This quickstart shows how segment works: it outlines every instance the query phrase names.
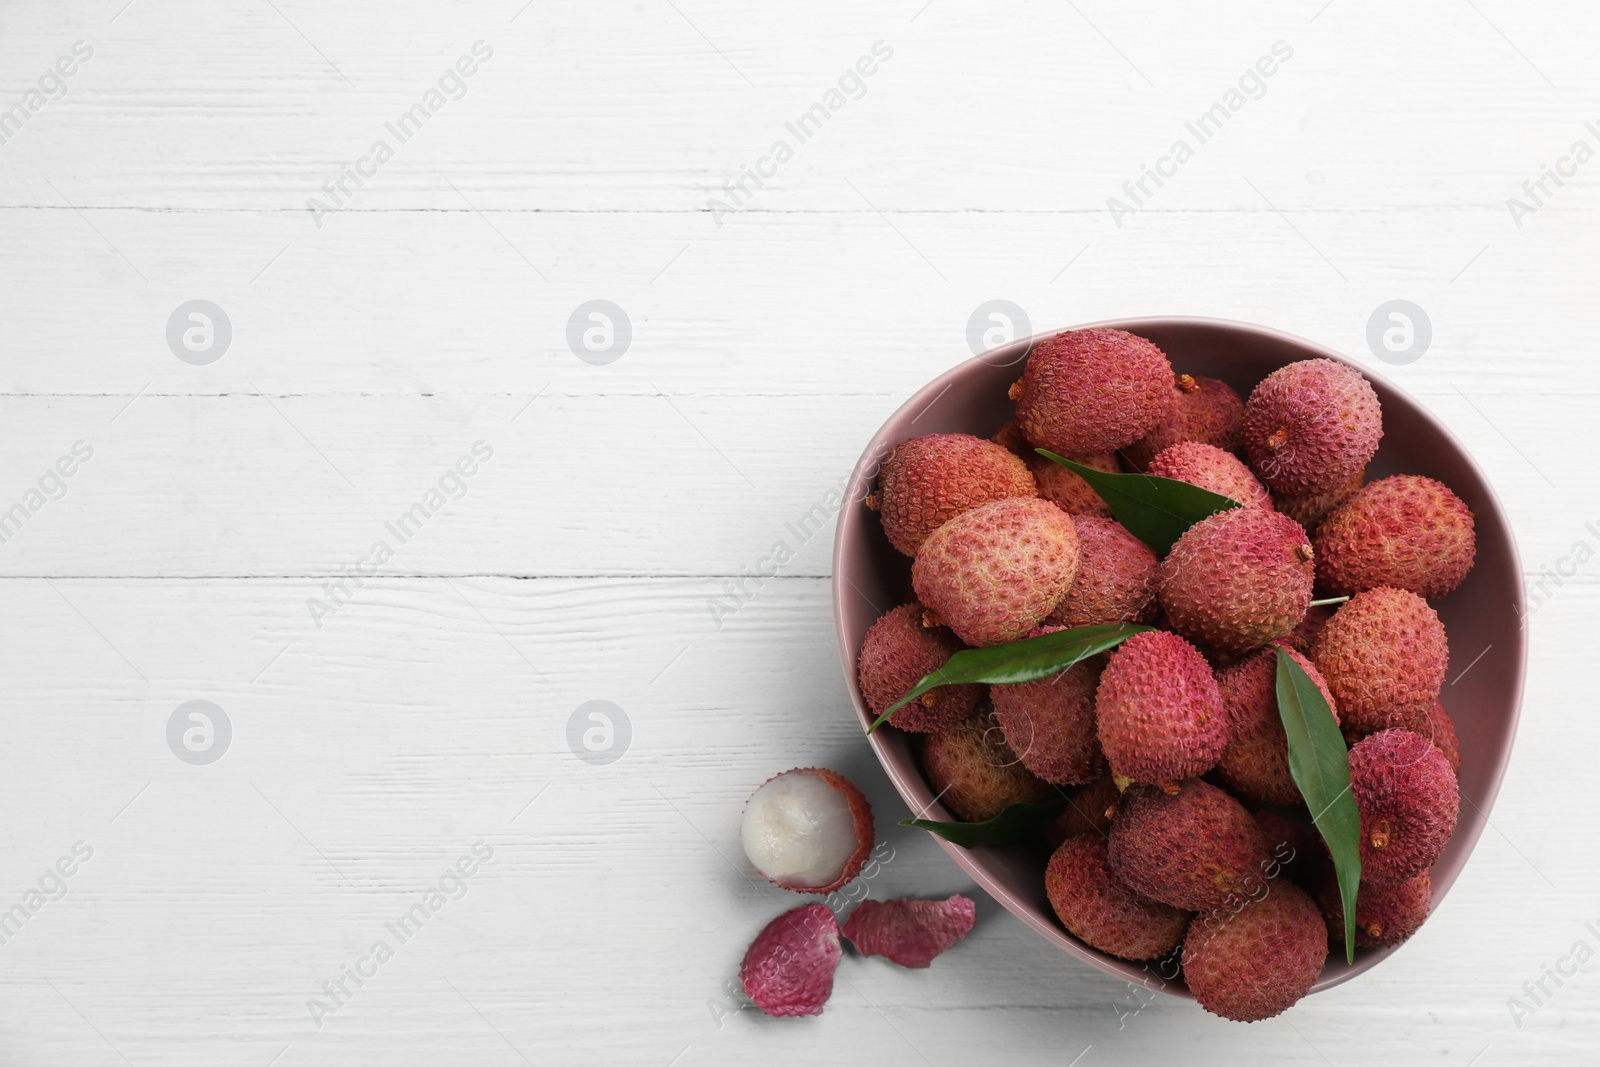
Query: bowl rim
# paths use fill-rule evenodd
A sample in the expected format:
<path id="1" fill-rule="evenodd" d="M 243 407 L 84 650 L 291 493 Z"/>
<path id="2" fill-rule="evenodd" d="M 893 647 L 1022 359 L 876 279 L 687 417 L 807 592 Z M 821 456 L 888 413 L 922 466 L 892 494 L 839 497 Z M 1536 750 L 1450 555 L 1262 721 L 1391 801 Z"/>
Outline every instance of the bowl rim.
<path id="1" fill-rule="evenodd" d="M 886 454 L 885 429 L 914 407 L 928 407 L 980 363 L 1021 364 L 1036 343 L 1063 332 L 1096 328 L 1117 329 L 1143 336 L 1141 329 L 1200 326 L 1235 331 L 1311 352 L 1353 369 L 1407 399 L 1429 428 L 1453 448 L 1484 488 L 1498 525 L 1505 531 L 1510 564 L 1518 577 L 1524 573 L 1514 531 L 1498 491 L 1472 453 L 1440 419 L 1397 383 L 1315 341 L 1271 327 L 1218 317 L 1175 315 L 1096 320 L 1035 333 L 960 361 L 917 390 L 880 424 L 855 462 L 836 522 L 830 577 L 834 626 L 845 680 L 858 720 L 864 731 L 874 719 L 862 698 L 854 671 L 858 650 L 847 638 L 841 585 L 845 552 L 856 544 L 844 534 L 851 522 L 860 521 L 851 505 L 869 491 L 876 478 L 875 462 Z M 1055 923 L 1031 914 L 1014 901 L 1012 893 L 991 877 L 976 855 L 937 835 L 929 836 L 999 904 L 1054 945 L 1110 976 L 1176 997 L 1194 999 L 1181 982 L 1164 981 L 1151 975 L 1149 960 L 1138 974 L 1139 963 L 1115 959 L 1085 944 Z M 1462 838 L 1467 861 L 1476 848 L 1507 772 L 1519 725 L 1527 672 L 1528 644 L 1525 583 L 1516 582 L 1512 607 L 1521 624 L 1514 663 L 1513 693 L 1507 713 L 1508 740 L 1489 769 L 1488 786 L 1475 803 L 1485 817 Z M 1366 950 L 1354 965 L 1321 974 L 1307 995 L 1335 988 L 1375 967 L 1401 946 Z M 887 756 L 885 734 L 867 734 L 868 743 L 901 799 L 909 805 L 915 782 Z M 1436 911 L 1460 874 L 1434 896 L 1432 911 Z"/>

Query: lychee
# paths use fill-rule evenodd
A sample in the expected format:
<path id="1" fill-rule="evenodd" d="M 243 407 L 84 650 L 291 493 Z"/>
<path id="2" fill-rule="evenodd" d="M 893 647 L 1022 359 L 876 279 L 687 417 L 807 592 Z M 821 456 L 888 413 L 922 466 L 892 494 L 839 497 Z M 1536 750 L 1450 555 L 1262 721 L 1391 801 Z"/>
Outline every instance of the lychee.
<path id="1" fill-rule="evenodd" d="M 897 446 L 883 463 L 877 493 L 867 501 L 880 512 L 885 533 L 896 549 L 913 557 L 932 531 L 957 515 L 977 505 L 1011 497 L 1036 497 L 1037 487 L 1024 462 L 998 444 L 965 434 L 951 433 L 916 437 Z"/>
<path id="2" fill-rule="evenodd" d="M 1113 872 L 1124 883 L 1142 895 L 1184 910 L 1203 911 L 1244 900 L 1260 893 L 1269 859 L 1259 829 L 1247 809 L 1223 790 L 1197 779 L 1181 782 L 1173 795 L 1156 786 L 1130 785 L 1110 830 L 1108 854 Z"/>
<path id="3" fill-rule="evenodd" d="M 858 674 L 862 695 L 876 717 L 913 688 L 921 678 L 944 666 L 951 655 L 965 646 L 945 627 L 928 627 L 923 624 L 924 609 L 918 604 L 908 604 L 892 609 L 877 620 L 868 631 L 860 651 Z M 975 684 L 939 686 L 896 710 L 889 720 L 892 725 L 911 732 L 932 732 L 957 724 L 971 715 L 982 695 L 982 686 Z"/>
<path id="4" fill-rule="evenodd" d="M 1374 948 L 1390 947 L 1403 943 L 1421 927 L 1430 913 L 1432 902 L 1431 873 L 1424 871 L 1413 878 L 1389 885 L 1360 884 L 1356 904 L 1355 940 L 1357 947 Z M 1342 900 L 1336 881 L 1329 879 L 1318 888 L 1317 900 L 1324 914 L 1330 939 L 1344 942 L 1345 922 Z"/>
<path id="5" fill-rule="evenodd" d="M 1315 532 L 1326 517 L 1352 497 L 1361 489 L 1365 479 L 1365 467 L 1344 483 L 1332 490 L 1300 496 L 1280 494 L 1273 501 L 1275 509 L 1299 522 L 1308 532 Z"/>
<path id="6" fill-rule="evenodd" d="M 1449 651 L 1445 630 L 1435 611 L 1417 594 L 1393 588 L 1379 588 L 1357 594 L 1338 609 L 1315 640 L 1310 658 L 1316 665 L 1338 705 L 1342 724 L 1349 733 L 1361 734 L 1388 726 L 1391 716 L 1424 713 L 1437 700 L 1448 668 Z"/>
<path id="7" fill-rule="evenodd" d="M 1276 688 L 1279 651 L 1264 648 L 1218 673 L 1217 680 L 1229 722 L 1229 741 L 1217 768 L 1231 790 L 1246 799 L 1265 804 L 1299 804 L 1303 798 L 1289 771 L 1286 734 L 1279 711 Z M 1287 654 L 1313 679 L 1337 719 L 1336 705 L 1317 669 L 1299 653 L 1288 649 Z"/>
<path id="8" fill-rule="evenodd" d="M 1321 585 L 1337 596 L 1384 586 L 1405 589 L 1425 598 L 1443 597 L 1458 587 L 1473 565 L 1475 557 L 1474 517 L 1463 502 L 1444 484 L 1422 476 L 1398 475 L 1369 484 L 1327 517 L 1316 534 L 1317 576 Z"/>
<path id="9" fill-rule="evenodd" d="M 1079 475 L 1068 468 L 1046 457 L 1033 453 L 1025 458 L 1038 486 L 1039 494 L 1073 516 L 1090 515 L 1110 517 L 1110 508 L 1092 487 Z M 1121 465 L 1113 453 L 1066 457 L 1086 466 L 1108 473 L 1121 473 Z"/>
<path id="10" fill-rule="evenodd" d="M 1011 387 L 1010 396 L 1016 403 L 1016 420 L 1025 437 L 1033 444 L 1066 456 L 1113 452 L 1138 440 L 1169 415 L 1174 405 L 1172 369 L 1164 353 L 1148 340 L 1120 330 L 1097 328 L 1063 332 L 1038 344 L 1030 354 L 1023 377 Z"/>
<path id="11" fill-rule="evenodd" d="M 1378 886 L 1408 880 L 1432 866 L 1442 853 L 1454 829 L 1459 809 L 1459 793 L 1456 779 L 1445 756 L 1426 739 L 1407 730 L 1384 730 L 1364 738 L 1349 750 L 1351 789 L 1361 816 L 1361 880 Z"/>
<path id="12" fill-rule="evenodd" d="M 1197 776 L 1214 766 L 1227 744 L 1227 718 L 1213 672 L 1203 656 L 1182 637 L 1162 631 L 1147 631 L 1131 637 L 1116 648 L 1101 676 L 1094 707 L 1101 746 L 1113 772 L 1135 781 L 1157 783 Z"/>
<path id="13" fill-rule="evenodd" d="M 1255 811 L 1253 815 L 1269 857 L 1269 864 L 1264 873 L 1268 883 L 1280 876 L 1287 877 L 1309 892 L 1313 886 L 1320 886 L 1324 872 L 1331 875 L 1333 868 L 1324 843 L 1304 806 L 1292 807 L 1264 806 Z"/>
<path id="14" fill-rule="evenodd" d="M 1186 984 L 1203 1009 L 1231 1020 L 1249 1022 L 1277 1016 L 1307 994 L 1324 968 L 1328 953 L 1328 937 L 1322 914 L 1311 898 L 1294 884 L 1279 881 L 1265 896 L 1248 902 L 1236 912 L 1196 916 L 1185 938 L 1182 963 Z"/>
<path id="15" fill-rule="evenodd" d="M 1108 832 L 1121 799 L 1121 792 L 1109 767 L 1104 767 L 1094 780 L 1083 786 L 1067 792 L 1065 808 L 1045 828 L 1045 838 L 1052 848 L 1057 847 L 1067 838 L 1087 833 L 1105 836 Z"/>
<path id="16" fill-rule="evenodd" d="M 1226 652 L 1242 652 L 1289 634 L 1303 618 L 1311 600 L 1314 575 L 1312 547 L 1303 529 L 1293 520 L 1265 508 L 1240 508 L 1219 512 L 1191 526 L 1175 544 L 1160 568 L 1159 597 L 1172 628 L 1195 642 Z"/>
<path id="17" fill-rule="evenodd" d="M 954 728 L 924 737 L 921 757 L 928 784 L 941 803 L 962 821 L 985 822 L 1015 803 L 1038 803 L 1056 794 L 1053 788 L 1027 770 L 1005 741 L 1003 730 L 993 713 L 981 713 Z"/>
<path id="18" fill-rule="evenodd" d="M 1298 496 L 1327 492 L 1344 484 L 1367 464 L 1376 452 L 1383 431 L 1380 403 L 1370 383 L 1356 370 L 1327 358 L 1291 363 L 1271 373 L 1257 385 L 1245 405 L 1243 441 L 1250 465 L 1273 492 Z"/>
<path id="19" fill-rule="evenodd" d="M 1152 549 L 1112 519 L 1082 514 L 1073 518 L 1080 544 L 1079 567 L 1073 583 L 1046 621 L 1052 625 L 1072 627 L 1117 623 L 1149 623 L 1156 617 L 1158 606 L 1156 596 L 1159 561 Z"/>
<path id="20" fill-rule="evenodd" d="M 1190 441 L 1177 444 L 1154 456 L 1144 473 L 1188 483 L 1229 498 L 1246 507 L 1271 508 L 1272 500 L 1268 491 L 1244 463 L 1234 454 L 1204 443 Z"/>
<path id="21" fill-rule="evenodd" d="M 767 781 L 748 800 L 741 826 L 741 839 L 747 858 L 765 877 L 784 888 L 800 892 L 827 893 L 842 887 L 859 873 L 874 843 L 874 825 L 868 800 L 852 782 L 829 769 L 806 768 L 784 772 Z"/>
<path id="22" fill-rule="evenodd" d="M 819 1015 L 832 992 L 834 973 L 842 955 L 837 922 L 831 909 L 819 903 L 796 908 L 777 917 L 760 932 L 746 953 L 739 973 L 745 993 L 761 1010 L 772 1016 Z"/>
<path id="23" fill-rule="evenodd" d="M 1012 419 L 1003 424 L 989 439 L 1014 454 L 1025 459 L 1029 456 L 1036 454 L 1021 432 L 1016 422 Z"/>
<path id="24" fill-rule="evenodd" d="M 902 898 L 885 901 L 863 900 L 851 914 L 843 928 L 843 934 L 863 956 L 878 955 L 907 968 L 927 968 L 937 956 L 967 935 L 976 923 L 975 903 L 965 896 L 954 895 L 944 900 L 929 900 Z"/>
<path id="25" fill-rule="evenodd" d="M 1140 896 L 1117 879 L 1110 869 L 1105 840 L 1094 834 L 1069 838 L 1053 853 L 1045 872 L 1046 893 L 1056 914 L 1068 931 L 1090 946 L 1120 958 L 1146 961 L 1163 955 L 1179 945 L 1189 924 L 1190 913 Z"/>
<path id="26" fill-rule="evenodd" d="M 1231 387 L 1220 380 L 1180 373 L 1176 379 L 1175 402 L 1170 416 L 1157 424 L 1145 437 L 1126 448 L 1123 453 L 1136 470 L 1144 470 L 1152 459 L 1163 450 L 1184 441 L 1196 441 L 1235 453 L 1241 446 L 1244 402 Z"/>
<path id="27" fill-rule="evenodd" d="M 1091 782 L 1102 763 L 1100 744 L 1096 734 L 1095 693 L 1105 658 L 1096 656 L 1047 677 L 1023 683 L 991 685 L 990 694 L 994 712 L 1003 729 L 1006 742 L 1028 770 L 1045 781 L 1057 785 L 1073 785 Z M 1052 627 L 1036 631 L 1034 635 L 1059 630 Z"/>
<path id="28" fill-rule="evenodd" d="M 913 563 L 912 576 L 917 598 L 969 645 L 986 646 L 1020 639 L 1045 619 L 1070 588 L 1078 566 L 1079 542 L 1072 518 L 1054 505 L 1036 497 L 1017 497 L 979 505 L 944 523 L 924 542 Z"/>

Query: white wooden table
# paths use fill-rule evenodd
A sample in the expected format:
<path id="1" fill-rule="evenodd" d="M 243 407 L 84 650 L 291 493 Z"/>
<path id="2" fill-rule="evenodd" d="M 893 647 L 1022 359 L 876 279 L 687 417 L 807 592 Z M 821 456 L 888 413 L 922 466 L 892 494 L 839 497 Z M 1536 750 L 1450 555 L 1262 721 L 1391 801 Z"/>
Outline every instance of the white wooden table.
<path id="1" fill-rule="evenodd" d="M 1594 308 L 1600 163 L 1571 156 L 1575 140 L 1600 149 L 1599 11 L 1575 2 L 1308 0 L 1222 4 L 824 2 L 778 6 L 695 0 L 313 4 L 300 0 L 9 0 L 0 11 L 0 279 L 4 364 L 0 398 L 0 663 L 7 728 L 0 771 L 0 926 L 0 1064 L 89 1065 L 920 1063 L 1532 1063 L 1591 1054 L 1600 1032 L 1600 964 L 1576 965 L 1600 948 L 1593 632 L 1600 595 Z M 869 790 L 893 853 L 872 893 L 934 895 L 973 888 L 932 843 L 911 830 L 852 719 L 833 641 L 828 580 L 831 531 L 795 533 L 907 393 L 969 353 L 969 317 L 992 299 L 1016 304 L 1035 330 L 1123 314 L 1203 314 L 1266 323 L 1339 348 L 1421 397 L 1469 444 L 1504 494 L 1531 578 L 1558 568 L 1535 615 L 1524 725 L 1490 831 L 1442 909 L 1404 951 L 1368 975 L 1254 1027 L 1225 1024 L 1176 999 L 1149 1004 L 1041 942 L 981 894 L 976 932 L 924 973 L 848 958 L 824 1016 L 785 1022 L 734 1009 L 726 987 L 752 934 L 796 898 L 751 879 L 737 850 L 742 799 L 771 772 L 814 763 L 842 769 Z M 1393 365 L 1368 347 L 1368 317 L 1395 298 L 1423 308 L 1433 336 L 1421 359 Z M 568 721 L 594 699 L 622 708 L 608 764 L 575 756 Z M 623 309 L 632 338 L 579 315 L 597 352 L 568 345 L 569 318 L 594 299 Z M 794 556 L 730 610 L 729 583 L 758 570 L 781 540 Z M 188 737 L 192 700 L 222 708 L 230 732 Z M 389 928 L 443 881 L 437 909 L 398 936 Z M 1525 1019 L 1507 1005 L 1542 977 L 1549 996 Z"/>

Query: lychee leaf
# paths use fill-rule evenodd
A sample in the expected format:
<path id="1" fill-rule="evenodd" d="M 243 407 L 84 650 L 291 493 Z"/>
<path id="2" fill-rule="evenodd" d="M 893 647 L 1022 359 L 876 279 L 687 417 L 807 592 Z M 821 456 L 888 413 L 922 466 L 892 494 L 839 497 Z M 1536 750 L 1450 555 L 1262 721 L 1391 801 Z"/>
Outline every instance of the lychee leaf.
<path id="1" fill-rule="evenodd" d="M 1278 645 L 1273 646 L 1277 654 L 1276 691 L 1280 717 L 1286 732 L 1289 769 L 1327 846 L 1335 867 L 1345 921 L 1346 962 L 1354 963 L 1356 900 L 1361 873 L 1360 845 L 1361 833 L 1359 811 L 1351 791 L 1348 752 L 1336 718 L 1314 679 Z"/>
<path id="2" fill-rule="evenodd" d="M 1035 449 L 1038 453 L 1079 475 L 1110 509 L 1114 518 L 1159 555 L 1165 556 L 1175 542 L 1194 524 L 1214 514 L 1244 506 L 1230 498 L 1179 480 L 1138 473 L 1122 474 L 1104 472 L 1042 449 Z"/>
<path id="3" fill-rule="evenodd" d="M 1064 809 L 1067 797 L 1064 793 L 1048 800 L 1035 803 L 1016 803 L 1009 806 L 998 815 L 984 822 L 944 822 L 918 818 L 903 820 L 898 825 L 920 828 L 936 834 L 964 848 L 971 848 L 986 844 L 999 844 L 1028 839 Z"/>
<path id="4" fill-rule="evenodd" d="M 1015 684 L 1055 675 L 1092 656 L 1113 648 L 1131 636 L 1153 629 L 1148 626 L 1132 624 L 1101 624 L 1063 630 L 990 647 L 960 650 L 952 655 L 944 666 L 920 679 L 918 683 L 874 721 L 867 731 L 871 734 L 902 706 L 939 686 L 975 683 Z"/>

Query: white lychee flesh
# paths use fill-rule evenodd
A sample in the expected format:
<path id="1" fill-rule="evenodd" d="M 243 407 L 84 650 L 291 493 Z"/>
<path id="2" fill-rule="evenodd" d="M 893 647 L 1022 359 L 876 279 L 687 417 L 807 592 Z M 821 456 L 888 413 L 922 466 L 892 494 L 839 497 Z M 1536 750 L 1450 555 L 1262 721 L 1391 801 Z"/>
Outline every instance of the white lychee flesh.
<path id="1" fill-rule="evenodd" d="M 798 771 L 781 774 L 760 787 L 750 798 L 743 817 L 741 836 L 747 858 L 764 876 L 781 885 L 803 888 L 827 886 L 838 880 L 859 844 L 854 820 L 846 795 L 813 772 Z"/>

